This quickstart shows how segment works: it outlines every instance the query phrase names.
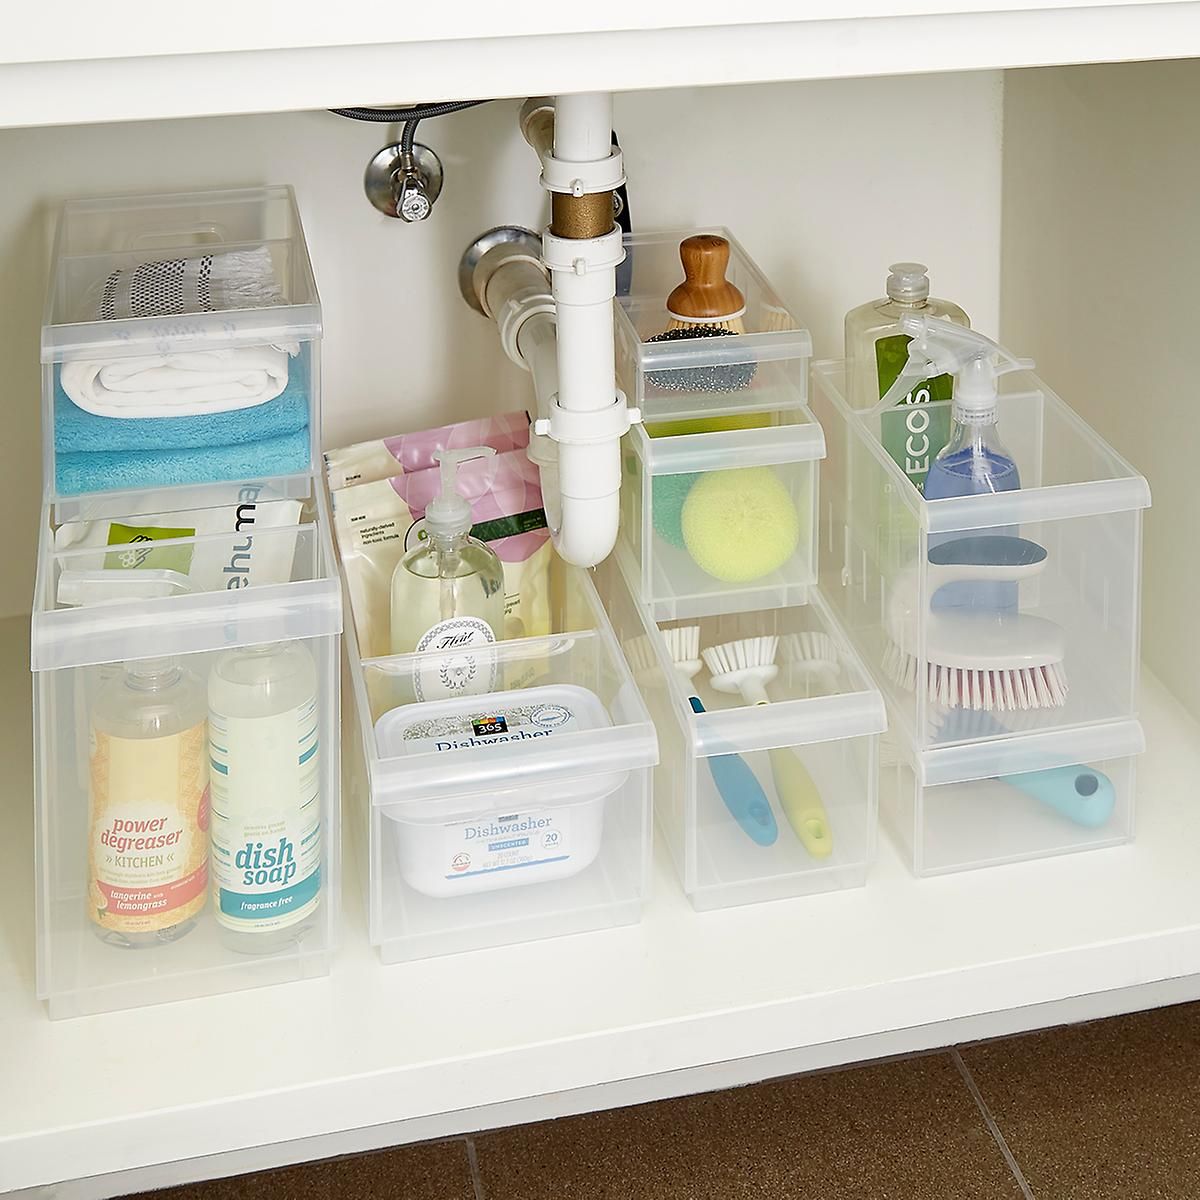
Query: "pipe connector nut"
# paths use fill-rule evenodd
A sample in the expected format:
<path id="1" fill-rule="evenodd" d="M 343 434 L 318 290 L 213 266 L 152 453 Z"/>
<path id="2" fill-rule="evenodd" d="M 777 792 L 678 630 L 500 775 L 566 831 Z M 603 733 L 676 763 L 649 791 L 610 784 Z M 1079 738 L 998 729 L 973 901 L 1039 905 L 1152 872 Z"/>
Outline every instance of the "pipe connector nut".
<path id="1" fill-rule="evenodd" d="M 641 423 L 642 415 L 639 409 L 629 407 L 624 393 L 618 389 L 612 404 L 606 408 L 588 411 L 565 410 L 560 404 L 557 395 L 550 400 L 550 417 L 537 419 L 532 426 L 536 435 L 549 436 L 557 443 L 583 445 L 609 442 L 623 437 L 632 425 Z"/>

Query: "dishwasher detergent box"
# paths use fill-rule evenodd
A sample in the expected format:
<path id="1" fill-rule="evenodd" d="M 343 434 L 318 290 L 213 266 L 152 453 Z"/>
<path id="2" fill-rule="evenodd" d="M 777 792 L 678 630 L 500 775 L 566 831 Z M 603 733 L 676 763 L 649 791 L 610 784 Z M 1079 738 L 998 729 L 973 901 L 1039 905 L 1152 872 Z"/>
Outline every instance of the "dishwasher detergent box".
<path id="1" fill-rule="evenodd" d="M 403 810 L 386 811 L 400 872 L 406 884 L 424 895 L 441 898 L 568 878 L 589 867 L 601 850 L 606 800 L 628 782 L 629 771 L 617 771 L 585 780 L 574 786 L 530 784 L 521 797 L 521 811 L 496 813 L 492 796 L 482 795 L 479 805 L 466 804 L 459 820 L 434 824 L 405 820 Z M 612 728 L 608 712 L 594 693 L 573 684 L 519 689 L 486 699 L 491 702 L 481 710 L 479 697 L 462 697 L 409 705 L 386 712 L 375 725 L 376 740 L 381 756 L 390 757 L 476 753 L 487 756 L 511 752 L 515 758 L 548 750 L 551 741 Z"/>
<path id="2" fill-rule="evenodd" d="M 59 522 L 160 510 L 158 496 L 142 507 L 147 492 L 168 490 L 175 509 L 192 509 L 236 502 L 243 483 L 254 480 L 263 498 L 307 498 L 320 466 L 320 374 L 321 308 L 293 188 L 279 185 L 232 190 L 69 200 L 59 217 L 42 330 L 44 492 Z"/>
<path id="3" fill-rule="evenodd" d="M 622 446 L 621 526 L 617 554 L 635 595 L 661 620 L 803 603 L 807 588 L 817 581 L 816 529 L 819 462 L 826 452 L 821 427 L 806 406 L 811 339 L 743 249 L 724 229 L 696 235 L 691 231 L 627 235 L 616 313 L 617 373 L 620 386 L 642 411 L 643 423 L 632 427 Z M 681 244 L 690 236 L 728 246 L 727 280 L 744 303 L 732 329 L 669 329 L 668 297 L 683 278 Z"/>
<path id="4" fill-rule="evenodd" d="M 360 804 L 367 834 L 370 937 L 387 963 L 633 923 L 639 920 L 650 874 L 651 769 L 657 760 L 657 739 L 588 572 L 554 561 L 549 579 L 551 627 L 546 635 L 360 660 L 352 627 L 347 628 L 348 666 L 358 726 L 346 754 L 358 776 L 346 790 Z"/>

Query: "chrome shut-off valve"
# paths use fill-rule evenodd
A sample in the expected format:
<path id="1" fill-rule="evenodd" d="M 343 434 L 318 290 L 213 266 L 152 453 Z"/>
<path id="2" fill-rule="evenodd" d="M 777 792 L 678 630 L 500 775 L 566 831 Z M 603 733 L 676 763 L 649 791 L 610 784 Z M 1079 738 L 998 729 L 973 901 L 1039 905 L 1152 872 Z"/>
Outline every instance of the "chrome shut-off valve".
<path id="1" fill-rule="evenodd" d="M 386 215 L 412 223 L 427 220 L 443 187 L 443 165 L 434 151 L 424 144 L 415 143 L 409 151 L 398 142 L 381 148 L 368 165 L 364 177 L 364 189 L 373 206 Z"/>

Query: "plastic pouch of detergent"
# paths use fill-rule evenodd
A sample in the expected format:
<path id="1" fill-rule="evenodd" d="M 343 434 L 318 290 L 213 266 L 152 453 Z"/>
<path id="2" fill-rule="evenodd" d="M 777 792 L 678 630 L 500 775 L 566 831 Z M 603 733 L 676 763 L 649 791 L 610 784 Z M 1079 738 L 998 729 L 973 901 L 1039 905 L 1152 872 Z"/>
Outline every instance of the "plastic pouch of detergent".
<path id="1" fill-rule="evenodd" d="M 246 487 L 240 504 L 201 510 L 124 516 L 119 519 L 72 522 L 61 525 L 54 533 L 55 553 L 94 550 L 95 554 L 74 553 L 62 559 L 57 588 L 57 602 L 64 607 L 156 598 L 178 594 L 231 590 L 291 581 L 297 531 L 302 506 L 299 500 L 256 501 L 254 487 Z"/>
<path id="2" fill-rule="evenodd" d="M 538 470 L 521 449 L 463 463 L 458 469 L 458 490 L 472 506 L 472 535 L 489 544 L 502 563 L 505 583 L 505 619 L 502 639 L 545 635 L 550 627 L 550 565 L 553 553 L 543 505 Z M 435 468 L 347 488 L 332 493 L 334 525 L 348 588 L 361 657 L 374 658 L 390 655 L 390 611 L 392 578 L 400 558 L 424 536 L 424 508 L 440 491 L 440 472 Z"/>
<path id="3" fill-rule="evenodd" d="M 432 468 L 436 465 L 434 451 L 486 446 L 501 454 L 526 448 L 529 443 L 529 416 L 521 410 L 498 416 L 471 420 L 427 430 L 364 442 L 340 449 L 327 451 L 324 456 L 328 483 L 331 492 L 362 484 L 382 481 Z"/>

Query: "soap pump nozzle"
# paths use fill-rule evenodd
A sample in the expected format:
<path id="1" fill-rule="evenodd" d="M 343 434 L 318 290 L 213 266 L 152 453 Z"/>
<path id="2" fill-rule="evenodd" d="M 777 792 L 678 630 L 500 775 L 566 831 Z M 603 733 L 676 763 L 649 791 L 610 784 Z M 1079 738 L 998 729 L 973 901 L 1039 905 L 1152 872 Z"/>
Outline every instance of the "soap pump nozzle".
<path id="1" fill-rule="evenodd" d="M 908 361 L 892 385 L 871 412 L 878 415 L 895 405 L 921 381 L 945 374 L 954 375 L 953 408 L 955 418 L 964 421 L 986 421 L 994 419 L 997 393 L 996 378 L 1013 371 L 1034 369 L 1033 360 L 1017 357 L 984 335 L 940 318 L 916 314 L 904 314 L 898 322 L 900 332 L 910 337 Z"/>
<path id="2" fill-rule="evenodd" d="M 433 457 L 440 467 L 440 493 L 426 506 L 425 519 L 426 527 L 430 536 L 448 539 L 468 532 L 472 524 L 472 514 L 470 502 L 457 491 L 457 469 L 460 463 L 480 458 L 495 456 L 495 448 L 480 446 L 454 450 L 436 450 Z"/>

